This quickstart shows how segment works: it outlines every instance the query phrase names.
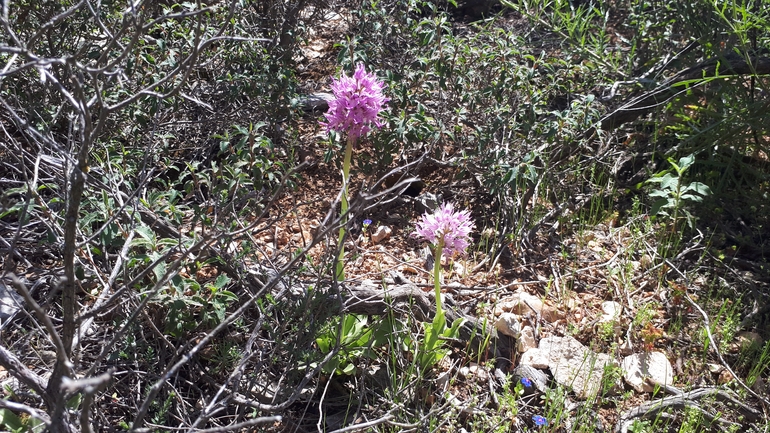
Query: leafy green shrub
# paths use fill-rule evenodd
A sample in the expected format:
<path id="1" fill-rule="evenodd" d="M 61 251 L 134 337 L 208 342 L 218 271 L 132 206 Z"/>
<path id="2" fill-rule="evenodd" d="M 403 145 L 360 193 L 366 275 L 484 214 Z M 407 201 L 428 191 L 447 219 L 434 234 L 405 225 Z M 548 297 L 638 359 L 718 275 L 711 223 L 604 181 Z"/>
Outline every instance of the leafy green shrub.
<path id="1" fill-rule="evenodd" d="M 157 299 L 157 304 L 167 310 L 165 317 L 165 332 L 174 337 L 179 338 L 189 335 L 193 331 L 211 329 L 224 321 L 228 306 L 238 301 L 238 297 L 226 288 L 230 280 L 226 275 L 220 275 L 213 283 L 209 283 L 201 287 L 200 283 L 194 279 L 177 276 L 171 279 L 169 290 L 165 293 L 161 293 Z"/>
<path id="2" fill-rule="evenodd" d="M 694 154 L 679 159 L 678 164 L 671 159 L 668 160 L 674 170 L 673 174 L 667 171 L 660 173 L 646 182 L 653 184 L 658 184 L 660 189 L 654 189 L 648 194 L 659 199 L 651 206 L 650 215 L 664 215 L 670 217 L 673 225 L 672 230 L 675 232 L 680 213 L 684 214 L 687 224 L 692 228 L 694 224 L 694 216 L 683 206 L 685 202 L 697 203 L 702 201 L 704 197 L 711 194 L 709 187 L 701 182 L 684 183 L 683 176 L 696 160 Z"/>

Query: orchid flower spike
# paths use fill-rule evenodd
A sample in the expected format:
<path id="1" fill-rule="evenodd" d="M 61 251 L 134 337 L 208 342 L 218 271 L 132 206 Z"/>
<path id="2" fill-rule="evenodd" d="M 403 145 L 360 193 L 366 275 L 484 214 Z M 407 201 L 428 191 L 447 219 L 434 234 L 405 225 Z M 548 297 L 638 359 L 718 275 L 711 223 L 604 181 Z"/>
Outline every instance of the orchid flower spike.
<path id="1" fill-rule="evenodd" d="M 417 224 L 416 229 L 413 236 L 424 239 L 434 245 L 443 245 L 443 252 L 450 256 L 457 254 L 464 254 L 466 249 L 470 243 L 470 233 L 473 229 L 475 225 L 471 220 L 469 211 L 465 210 L 455 212 L 453 203 L 444 203 L 432 214 L 424 214 L 421 219 Z"/>
<path id="2" fill-rule="evenodd" d="M 320 122 L 329 131 L 346 132 L 350 139 L 356 140 L 360 137 L 365 135 L 371 130 L 372 126 L 381 127 L 383 123 L 379 116 L 389 99 L 383 96 L 384 82 L 378 80 L 375 74 L 366 72 L 363 64 L 358 64 L 353 76 L 349 77 L 343 72 L 339 79 L 332 79 L 331 88 L 335 98 L 329 101 L 329 108 L 325 115 L 328 122 Z"/>

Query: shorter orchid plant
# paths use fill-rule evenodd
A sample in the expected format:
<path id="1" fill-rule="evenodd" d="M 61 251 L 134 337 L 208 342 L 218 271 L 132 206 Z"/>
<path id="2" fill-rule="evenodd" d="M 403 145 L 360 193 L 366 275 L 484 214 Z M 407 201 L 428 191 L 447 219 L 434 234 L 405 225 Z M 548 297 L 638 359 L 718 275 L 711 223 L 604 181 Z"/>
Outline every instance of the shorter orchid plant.
<path id="1" fill-rule="evenodd" d="M 343 164 L 343 189 L 341 207 L 342 223 L 339 236 L 339 245 L 340 251 L 336 266 L 335 277 L 338 282 L 344 280 L 344 242 L 345 228 L 348 218 L 348 186 L 353 146 L 360 137 L 364 136 L 374 127 L 382 127 L 382 121 L 379 117 L 389 99 L 384 96 L 384 82 L 378 80 L 375 74 L 366 72 L 363 64 L 358 64 L 353 75 L 349 77 L 343 72 L 339 79 L 332 79 L 331 89 L 334 95 L 333 99 L 329 101 L 329 108 L 325 115 L 328 122 L 320 122 L 327 130 L 347 133 L 347 140 Z"/>
<path id="2" fill-rule="evenodd" d="M 444 203 L 432 214 L 425 214 L 417 224 L 416 229 L 413 236 L 426 240 L 434 246 L 434 265 L 433 274 L 436 305 L 436 314 L 432 323 L 427 330 L 420 361 L 424 368 L 434 364 L 445 355 L 445 351 L 440 349 L 442 337 L 456 338 L 462 319 L 457 319 L 448 330 L 446 326 L 446 320 L 441 301 L 441 263 L 442 255 L 446 254 L 452 257 L 463 254 L 470 243 L 470 234 L 474 227 L 470 214 L 467 210 L 455 211 L 453 203 Z"/>

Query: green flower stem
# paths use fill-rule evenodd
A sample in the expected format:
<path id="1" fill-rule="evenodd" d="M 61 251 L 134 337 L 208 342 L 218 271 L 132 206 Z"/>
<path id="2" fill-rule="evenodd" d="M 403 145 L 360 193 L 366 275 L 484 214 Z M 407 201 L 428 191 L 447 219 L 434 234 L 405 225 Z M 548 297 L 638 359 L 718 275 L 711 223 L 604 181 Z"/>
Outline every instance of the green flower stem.
<path id="1" fill-rule="evenodd" d="M 348 215 L 347 215 L 349 206 L 348 199 L 348 188 L 350 167 L 352 156 L 352 150 L 354 142 L 354 139 L 348 137 L 343 164 L 343 189 L 341 203 L 341 224 L 338 243 L 339 247 L 339 254 L 336 266 L 336 272 L 335 276 L 337 281 L 342 281 L 345 279 L 344 270 L 344 239 L 346 231 L 345 229 L 348 219 Z"/>
<path id="2" fill-rule="evenodd" d="M 441 259 L 444 243 L 443 238 L 437 242 L 435 249 L 434 256 L 434 269 L 433 271 L 435 296 L 436 300 L 437 316 L 439 315 L 443 316 L 443 312 L 441 300 L 441 289 L 440 285 L 441 265 Z"/>

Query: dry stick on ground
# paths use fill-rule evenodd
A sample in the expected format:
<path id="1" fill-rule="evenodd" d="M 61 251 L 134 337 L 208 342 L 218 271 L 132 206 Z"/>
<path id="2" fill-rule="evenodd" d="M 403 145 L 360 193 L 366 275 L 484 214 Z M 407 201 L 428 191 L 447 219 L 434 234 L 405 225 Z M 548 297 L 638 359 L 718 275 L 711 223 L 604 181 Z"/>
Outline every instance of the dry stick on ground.
<path id="1" fill-rule="evenodd" d="M 719 400 L 737 407 L 746 418 L 752 422 L 758 420 L 761 416 L 760 412 L 737 400 L 730 392 L 716 388 L 702 388 L 685 393 L 681 393 L 658 400 L 642 404 L 624 413 L 616 425 L 615 432 L 626 433 L 636 417 L 650 418 L 657 415 L 666 408 L 688 408 L 696 410 L 711 422 L 716 422 L 725 427 L 732 426 L 736 424 L 722 420 L 699 406 L 696 401 L 706 397 L 715 397 Z M 686 300 L 700 313 L 704 320 L 704 326 L 709 342 L 723 365 L 731 374 L 738 384 L 742 386 L 745 390 L 765 404 L 770 404 L 768 400 L 760 396 L 744 383 L 735 373 L 730 366 L 724 359 L 714 341 L 710 329 L 710 322 L 707 314 L 685 293 Z M 689 279 L 669 260 L 663 261 L 687 281 Z"/>
<path id="2" fill-rule="evenodd" d="M 709 397 L 713 397 L 725 403 L 735 405 L 750 421 L 756 421 L 761 416 L 758 411 L 738 401 L 730 392 L 716 388 L 702 388 L 644 403 L 622 414 L 615 428 L 615 433 L 627 433 L 628 429 L 636 418 L 651 418 L 657 416 L 664 410 L 668 408 L 682 409 L 687 408 L 696 410 L 711 422 L 716 422 L 724 427 L 735 426 L 736 424 L 722 419 L 699 406 L 697 401 Z"/>
<path id="3" fill-rule="evenodd" d="M 714 340 L 711 331 L 710 321 L 707 314 L 705 312 L 686 292 L 685 297 L 688 301 L 700 314 L 703 318 L 704 322 L 704 327 L 710 344 L 722 364 L 729 372 L 737 383 L 753 396 L 758 399 L 763 403 L 770 406 L 770 401 L 767 399 L 759 395 L 741 380 L 727 362 L 726 362 Z M 684 274 L 668 260 L 665 262 L 684 279 L 689 282 L 689 278 Z"/>
<path id="4" fill-rule="evenodd" d="M 435 312 L 435 303 L 432 292 L 424 292 L 415 285 L 409 282 L 405 284 L 389 285 L 385 291 L 379 285 L 367 285 L 349 286 L 345 288 L 343 296 L 347 296 L 344 302 L 346 310 L 351 313 L 370 315 L 384 315 L 393 310 L 411 315 L 420 321 L 428 321 Z M 498 362 L 510 362 L 509 353 L 512 347 L 512 342 L 505 336 L 497 336 L 490 325 L 481 320 L 466 316 L 449 306 L 446 310 L 447 321 L 451 323 L 458 318 L 463 318 L 464 322 L 459 329 L 459 340 L 469 345 L 472 351 L 489 350 L 497 358 Z"/>
<path id="5" fill-rule="evenodd" d="M 627 122 L 634 120 L 689 89 L 689 81 L 721 77 L 725 78 L 742 75 L 753 74 L 770 74 L 770 58 L 749 56 L 743 57 L 733 52 L 723 57 L 708 59 L 692 67 L 679 72 L 652 90 L 633 98 L 601 119 L 595 127 L 591 128 L 584 134 L 582 138 L 589 138 L 596 134 L 598 129 L 610 131 Z"/>

